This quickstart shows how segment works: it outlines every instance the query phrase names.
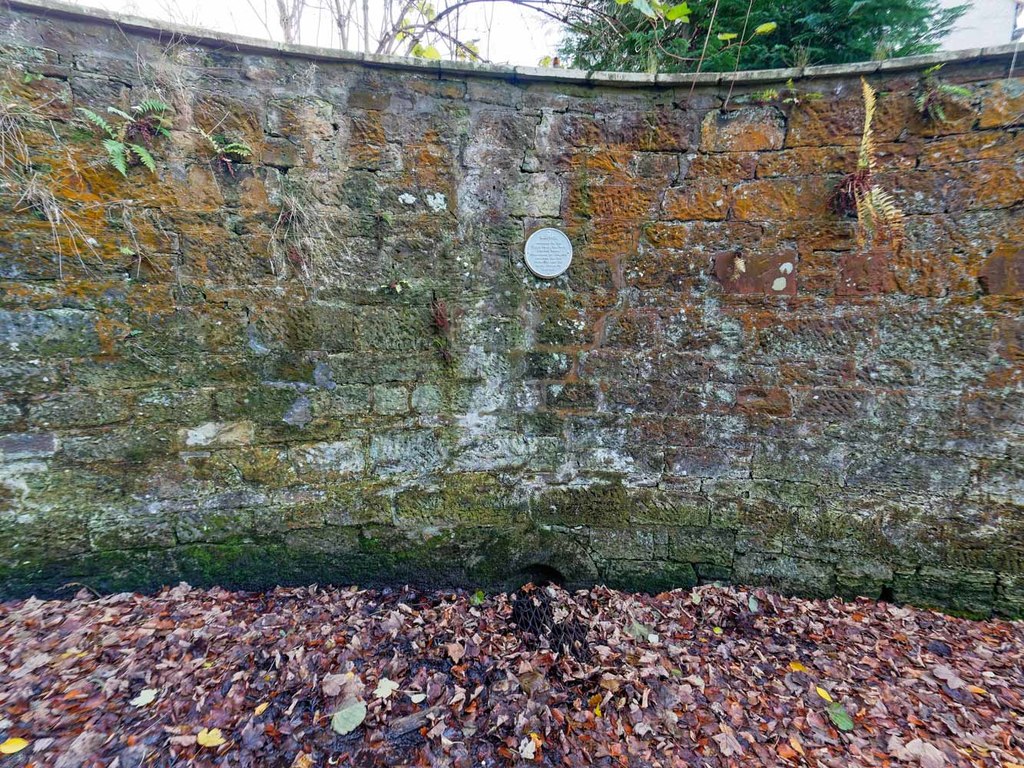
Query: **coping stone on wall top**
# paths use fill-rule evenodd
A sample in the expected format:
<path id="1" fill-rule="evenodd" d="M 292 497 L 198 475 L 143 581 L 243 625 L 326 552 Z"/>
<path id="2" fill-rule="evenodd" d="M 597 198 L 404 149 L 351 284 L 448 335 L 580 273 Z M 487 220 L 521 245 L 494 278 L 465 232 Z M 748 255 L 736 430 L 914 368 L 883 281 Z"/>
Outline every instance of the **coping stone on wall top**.
<path id="1" fill-rule="evenodd" d="M 357 63 L 365 66 L 426 72 L 436 75 L 482 77 L 515 81 L 557 82 L 625 87 L 674 86 L 693 84 L 719 84 L 733 81 L 746 83 L 783 81 L 789 79 L 920 69 L 937 63 L 972 62 L 1002 58 L 1010 60 L 1021 47 L 1020 42 L 988 47 L 877 61 L 806 67 L 802 69 L 749 70 L 738 73 L 661 74 L 604 72 L 427 60 L 387 55 L 366 54 L 312 46 L 280 43 L 254 38 L 71 4 L 60 0 L 6 0 L 7 6 L 43 16 L 59 16 L 96 21 L 159 37 L 174 35 L 202 44 L 233 47 L 240 51 L 268 52 L 317 60 Z"/>

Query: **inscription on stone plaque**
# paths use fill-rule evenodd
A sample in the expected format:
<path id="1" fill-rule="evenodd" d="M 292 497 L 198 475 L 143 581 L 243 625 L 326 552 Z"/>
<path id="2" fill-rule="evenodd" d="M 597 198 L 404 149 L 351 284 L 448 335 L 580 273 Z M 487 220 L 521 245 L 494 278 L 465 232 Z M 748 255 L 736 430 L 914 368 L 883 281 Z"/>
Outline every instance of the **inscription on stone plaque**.
<path id="1" fill-rule="evenodd" d="M 566 235 L 560 230 L 553 228 L 542 228 L 532 233 L 526 242 L 525 251 L 525 261 L 527 266 L 534 275 L 543 279 L 553 279 L 564 273 L 569 267 L 572 260 L 572 244 Z"/>

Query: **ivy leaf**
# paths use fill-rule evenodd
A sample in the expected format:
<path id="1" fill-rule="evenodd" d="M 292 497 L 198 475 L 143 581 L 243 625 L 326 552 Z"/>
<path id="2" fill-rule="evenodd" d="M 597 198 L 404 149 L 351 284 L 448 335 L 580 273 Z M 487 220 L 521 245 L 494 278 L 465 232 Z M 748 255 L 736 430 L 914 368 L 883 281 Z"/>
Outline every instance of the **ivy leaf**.
<path id="1" fill-rule="evenodd" d="M 146 706 L 154 701 L 158 692 L 157 689 L 147 688 L 141 690 L 138 695 L 129 702 L 133 706 L 138 707 L 142 707 Z"/>
<path id="2" fill-rule="evenodd" d="M 719 33 L 717 36 L 718 40 L 725 42 L 732 40 L 738 37 L 738 33 Z"/>
<path id="3" fill-rule="evenodd" d="M 359 700 L 348 700 L 347 703 L 333 714 L 331 720 L 331 728 L 340 735 L 346 735 L 352 732 L 362 724 L 367 714 L 367 709 L 365 703 Z"/>
<path id="4" fill-rule="evenodd" d="M 632 0 L 632 4 L 633 8 L 639 11 L 649 18 L 657 18 L 657 14 L 651 6 L 649 0 Z"/>
<path id="5" fill-rule="evenodd" d="M 843 705 L 837 702 L 833 702 L 828 705 L 827 711 L 830 719 L 837 728 L 842 731 L 850 731 L 854 729 L 855 725 L 852 718 Z"/>
<path id="6" fill-rule="evenodd" d="M 653 630 L 642 624 L 634 621 L 630 626 L 628 626 L 626 631 L 632 636 L 637 639 L 647 639 Z"/>
<path id="7" fill-rule="evenodd" d="M 399 685 L 398 683 L 387 678 L 381 678 L 374 692 L 374 696 L 385 700 L 389 698 L 394 691 L 398 689 Z"/>
<path id="8" fill-rule="evenodd" d="M 440 53 L 434 45 L 422 46 L 417 45 L 413 52 L 414 56 L 430 60 L 440 60 L 441 56 Z"/>
<path id="9" fill-rule="evenodd" d="M 664 14 L 666 19 L 670 21 L 681 21 L 685 23 L 689 23 L 689 18 L 691 11 L 687 3 L 684 2 L 670 7 Z"/>
<path id="10" fill-rule="evenodd" d="M 477 590 L 470 598 L 471 605 L 478 607 L 484 604 L 485 600 L 485 593 L 481 590 Z"/>
<path id="11" fill-rule="evenodd" d="M 756 35 L 764 35 L 769 34 L 776 30 L 778 26 L 776 22 L 769 22 L 762 24 L 755 28 L 754 33 Z"/>

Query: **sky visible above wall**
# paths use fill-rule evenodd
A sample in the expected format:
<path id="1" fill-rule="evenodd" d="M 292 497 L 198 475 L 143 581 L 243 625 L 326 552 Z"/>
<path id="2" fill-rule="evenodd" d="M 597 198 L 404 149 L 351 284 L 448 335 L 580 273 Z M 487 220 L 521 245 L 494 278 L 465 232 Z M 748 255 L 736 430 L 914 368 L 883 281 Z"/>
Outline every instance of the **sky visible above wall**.
<path id="1" fill-rule="evenodd" d="M 76 0 L 80 4 L 156 19 L 168 20 L 220 31 L 279 41 L 284 40 L 277 21 L 275 0 L 146 0 Z M 504 3 L 490 3 L 465 9 L 467 39 L 477 39 L 481 54 L 488 62 L 518 65 L 537 65 L 542 58 L 554 55 L 562 33 L 558 25 L 532 12 Z M 1013 26 L 1014 0 L 973 0 L 972 7 L 942 48 L 952 50 L 1010 43 Z M 308 45 L 339 47 L 338 35 L 327 11 L 310 7 L 304 16 L 300 42 Z M 944 4 L 955 5 L 965 0 L 943 0 Z"/>
<path id="2" fill-rule="evenodd" d="M 221 0 L 217 3 L 206 0 L 71 0 L 80 4 L 156 19 L 164 19 L 220 31 L 281 41 L 283 37 L 277 20 L 275 0 Z M 552 21 L 546 21 L 537 14 L 505 3 L 494 3 L 468 8 L 463 12 L 469 40 L 477 39 L 481 55 L 490 62 L 536 66 L 542 57 L 554 55 L 561 35 L 558 25 Z M 300 43 L 308 45 L 339 48 L 339 39 L 328 12 L 310 6 L 304 15 Z M 371 0 L 373 6 L 380 0 Z"/>

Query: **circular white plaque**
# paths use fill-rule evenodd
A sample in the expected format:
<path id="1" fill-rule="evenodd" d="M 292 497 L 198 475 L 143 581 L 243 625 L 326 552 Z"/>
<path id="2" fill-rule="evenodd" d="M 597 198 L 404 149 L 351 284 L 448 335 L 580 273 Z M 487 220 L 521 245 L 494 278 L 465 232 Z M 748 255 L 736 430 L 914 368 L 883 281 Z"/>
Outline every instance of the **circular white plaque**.
<path id="1" fill-rule="evenodd" d="M 537 230 L 530 235 L 525 246 L 525 262 L 527 266 L 534 275 L 543 279 L 553 279 L 564 273 L 570 266 L 573 254 L 571 240 L 561 231 L 554 228 L 543 228 Z"/>

